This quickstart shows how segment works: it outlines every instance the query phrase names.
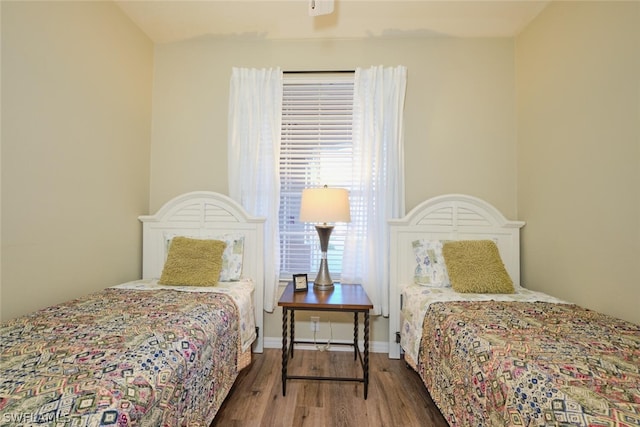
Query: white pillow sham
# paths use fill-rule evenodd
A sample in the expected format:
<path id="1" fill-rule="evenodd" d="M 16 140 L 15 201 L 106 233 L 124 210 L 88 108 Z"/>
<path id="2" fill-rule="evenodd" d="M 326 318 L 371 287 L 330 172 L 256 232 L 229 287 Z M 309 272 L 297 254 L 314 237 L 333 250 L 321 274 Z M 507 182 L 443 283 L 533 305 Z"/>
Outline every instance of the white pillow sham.
<path id="1" fill-rule="evenodd" d="M 414 283 L 424 286 L 437 287 L 451 287 L 442 250 L 443 246 L 443 242 L 439 240 L 434 240 L 420 239 L 412 242 L 412 245 L 415 257 Z"/>

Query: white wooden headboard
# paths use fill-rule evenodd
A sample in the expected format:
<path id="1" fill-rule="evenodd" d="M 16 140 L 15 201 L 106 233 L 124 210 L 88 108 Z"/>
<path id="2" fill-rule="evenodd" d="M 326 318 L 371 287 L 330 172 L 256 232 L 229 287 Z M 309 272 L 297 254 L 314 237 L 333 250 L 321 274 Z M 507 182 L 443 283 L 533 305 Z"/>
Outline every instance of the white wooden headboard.
<path id="1" fill-rule="evenodd" d="M 489 239 L 495 241 L 506 268 L 516 286 L 520 284 L 520 228 L 524 226 L 523 221 L 509 221 L 492 205 L 480 199 L 471 196 L 459 194 L 449 194 L 432 198 L 423 202 L 410 211 L 404 218 L 390 220 L 390 271 L 389 284 L 390 288 L 389 305 L 389 358 L 400 358 L 400 346 L 396 342 L 396 334 L 399 330 L 400 320 L 400 295 L 402 287 L 414 282 L 415 258 L 413 251 L 412 242 L 418 239 L 443 240 L 474 240 Z"/>
<path id="2" fill-rule="evenodd" d="M 164 204 L 154 215 L 139 216 L 139 220 L 143 223 L 143 278 L 159 278 L 165 262 L 167 249 L 166 240 L 168 235 L 206 236 L 216 233 L 240 233 L 244 234 L 243 276 L 253 279 L 255 284 L 254 307 L 256 325 L 259 329 L 258 338 L 253 346 L 253 351 L 259 353 L 263 352 L 264 332 L 263 324 L 264 264 L 264 228 L 265 218 L 250 217 L 238 203 L 226 196 L 218 193 L 206 191 L 196 191 L 180 195 Z"/>

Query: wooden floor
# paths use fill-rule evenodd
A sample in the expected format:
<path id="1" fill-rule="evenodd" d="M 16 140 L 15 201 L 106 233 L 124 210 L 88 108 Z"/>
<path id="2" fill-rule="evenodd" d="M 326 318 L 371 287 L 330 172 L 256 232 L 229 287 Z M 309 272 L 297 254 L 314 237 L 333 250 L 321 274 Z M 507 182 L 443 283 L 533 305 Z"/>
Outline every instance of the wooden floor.
<path id="1" fill-rule="evenodd" d="M 220 427 L 235 426 L 412 426 L 447 427 L 446 422 L 432 401 L 418 375 L 401 360 L 390 360 L 387 354 L 375 353 L 370 354 L 370 381 L 367 401 L 363 399 L 363 384 L 354 382 L 315 381 L 307 380 L 287 380 L 287 397 L 282 397 L 281 366 L 281 351 L 277 349 L 265 349 L 263 354 L 254 354 L 252 365 L 241 372 L 233 388 L 211 425 Z M 351 352 L 325 352 L 305 350 L 297 350 L 289 365 L 289 374 L 305 375 L 362 376 L 362 371 Z"/>

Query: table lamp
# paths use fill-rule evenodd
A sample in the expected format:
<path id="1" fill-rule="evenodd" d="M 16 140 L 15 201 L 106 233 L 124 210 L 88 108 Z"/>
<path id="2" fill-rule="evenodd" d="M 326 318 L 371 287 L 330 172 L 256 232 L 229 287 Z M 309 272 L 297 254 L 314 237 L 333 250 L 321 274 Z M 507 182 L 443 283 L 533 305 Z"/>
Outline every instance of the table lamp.
<path id="1" fill-rule="evenodd" d="M 329 240 L 334 226 L 327 223 L 344 222 L 350 222 L 350 213 L 348 191 L 342 188 L 328 188 L 326 185 L 322 188 L 309 188 L 303 190 L 302 195 L 300 213 L 300 221 L 319 223 L 315 226 L 319 237 L 322 255 L 319 270 L 314 282 L 314 288 L 320 290 L 330 290 L 334 287 L 333 282 L 330 276 L 327 260 L 327 253 Z"/>

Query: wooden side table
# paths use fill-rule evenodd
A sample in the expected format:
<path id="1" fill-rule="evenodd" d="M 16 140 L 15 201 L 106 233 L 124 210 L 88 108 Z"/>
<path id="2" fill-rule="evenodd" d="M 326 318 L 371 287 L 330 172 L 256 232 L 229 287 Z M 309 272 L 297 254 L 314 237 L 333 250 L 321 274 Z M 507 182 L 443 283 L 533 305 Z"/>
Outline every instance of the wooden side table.
<path id="1" fill-rule="evenodd" d="M 283 396 L 286 396 L 286 380 L 291 379 L 298 379 L 348 381 L 362 382 L 364 386 L 364 399 L 367 399 L 369 376 L 369 310 L 374 307 L 360 284 L 345 284 L 335 283 L 332 290 L 325 291 L 315 290 L 311 282 L 306 292 L 294 292 L 293 283 L 289 282 L 278 303 L 283 308 L 282 325 L 282 386 Z M 298 343 L 305 344 L 313 344 L 314 341 L 295 340 L 295 314 L 296 310 L 317 311 L 354 312 L 354 334 L 353 343 L 331 343 L 331 345 L 346 345 L 354 347 L 354 360 L 359 358 L 363 371 L 363 377 L 341 377 L 288 375 L 287 370 L 288 360 L 294 356 L 294 344 Z M 362 355 L 358 346 L 358 313 L 364 313 L 364 350 Z M 289 326 L 289 312 L 291 314 Z M 318 344 L 326 344 L 325 341 Z"/>

